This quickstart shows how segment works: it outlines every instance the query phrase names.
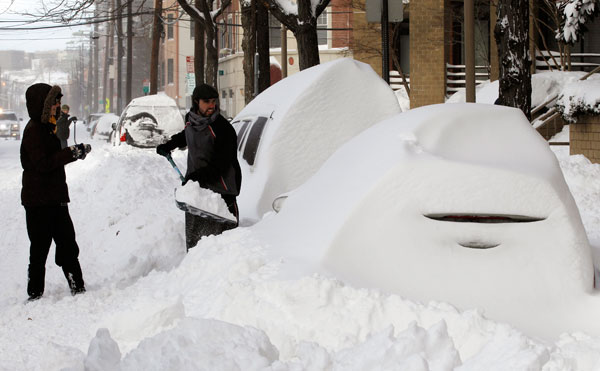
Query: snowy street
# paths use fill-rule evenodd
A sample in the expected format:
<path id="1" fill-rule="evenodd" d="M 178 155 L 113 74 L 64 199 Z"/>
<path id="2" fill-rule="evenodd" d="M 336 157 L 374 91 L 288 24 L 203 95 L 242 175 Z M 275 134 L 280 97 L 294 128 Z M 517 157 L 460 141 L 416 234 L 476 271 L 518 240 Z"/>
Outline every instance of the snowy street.
<path id="1" fill-rule="evenodd" d="M 3 294 L 0 298 L 1 338 L 0 370 L 116 370 L 162 369 L 259 370 L 363 370 L 368 369 L 459 370 L 562 370 L 566 369 L 593 370 L 600 362 L 600 339 L 580 333 L 566 334 L 551 343 L 527 337 L 516 328 L 486 319 L 479 310 L 459 311 L 445 303 L 421 304 L 375 290 L 353 288 L 337 280 L 313 274 L 295 281 L 276 278 L 283 259 L 271 259 L 255 237 L 252 227 L 236 229 L 218 237 L 205 238 L 186 257 L 183 230 L 183 213 L 175 207 L 173 197 L 177 176 L 166 160 L 152 151 L 92 141 L 93 150 L 86 159 L 66 166 L 71 201 L 70 208 L 81 252 L 80 259 L 88 292 L 72 298 L 60 269 L 53 262 L 53 247 L 47 262 L 46 291 L 42 300 L 25 304 L 28 245 L 24 214 L 19 197 L 21 173 L 18 141 L 0 141 L 1 201 L 3 228 L 0 267 Z M 600 168 L 579 156 L 569 157 L 565 147 L 554 148 L 579 208 L 592 246 L 600 247 Z M 184 163 L 185 152 L 174 151 L 175 162 Z"/>

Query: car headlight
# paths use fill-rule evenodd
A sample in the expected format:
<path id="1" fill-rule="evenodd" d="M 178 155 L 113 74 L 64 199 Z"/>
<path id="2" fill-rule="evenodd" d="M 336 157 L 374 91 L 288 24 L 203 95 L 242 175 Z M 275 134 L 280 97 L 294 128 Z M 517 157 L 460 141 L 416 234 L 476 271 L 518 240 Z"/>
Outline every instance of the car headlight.
<path id="1" fill-rule="evenodd" d="M 19 125 L 17 124 L 13 124 L 12 127 L 12 129 L 17 130 L 19 129 Z"/>
<path id="2" fill-rule="evenodd" d="M 4 130 L 8 128 L 9 127 L 5 124 L 0 124 L 0 129 L 3 129 Z"/>

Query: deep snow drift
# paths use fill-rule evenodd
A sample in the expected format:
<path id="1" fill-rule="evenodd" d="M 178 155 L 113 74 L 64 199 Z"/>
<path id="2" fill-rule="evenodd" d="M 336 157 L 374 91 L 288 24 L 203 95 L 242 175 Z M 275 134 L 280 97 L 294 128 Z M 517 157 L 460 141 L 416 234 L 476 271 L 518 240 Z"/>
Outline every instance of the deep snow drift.
<path id="1" fill-rule="evenodd" d="M 292 257 L 268 258 L 267 247 L 259 244 L 252 228 L 242 228 L 204 239 L 186 255 L 183 234 L 183 213 L 174 206 L 173 189 L 180 181 L 166 160 L 151 151 L 97 142 L 86 159 L 66 166 L 72 204 L 70 208 L 81 249 L 81 260 L 88 293 L 72 298 L 59 268 L 53 264 L 53 248 L 47 264 L 47 289 L 43 299 L 25 305 L 28 246 L 23 209 L 19 200 L 21 171 L 18 158 L 19 141 L 0 141 L 0 211 L 3 217 L 0 269 L 0 317 L 2 332 L 0 339 L 0 369 L 7 370 L 89 370 L 192 369 L 229 370 L 368 370 L 386 369 L 421 370 L 488 370 L 594 370 L 600 363 L 600 339 L 585 334 L 586 328 L 547 342 L 525 336 L 516 328 L 486 319 L 484 313 L 476 309 L 460 311 L 447 304 L 436 302 L 422 304 L 377 290 L 356 288 L 334 279 L 315 274 L 292 280 L 278 279 L 282 265 Z M 596 248 L 600 246 L 600 165 L 592 165 L 582 156 L 568 156 L 565 148 L 556 148 L 558 160 L 581 213 L 589 239 Z M 185 163 L 185 153 L 176 150 L 173 155 L 178 163 Z"/>

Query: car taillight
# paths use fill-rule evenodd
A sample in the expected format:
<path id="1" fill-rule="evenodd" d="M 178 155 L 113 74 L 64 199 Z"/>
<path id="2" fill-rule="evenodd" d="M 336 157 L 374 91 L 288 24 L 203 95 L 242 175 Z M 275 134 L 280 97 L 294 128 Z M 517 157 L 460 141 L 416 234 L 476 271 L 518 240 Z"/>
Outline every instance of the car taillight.
<path id="1" fill-rule="evenodd" d="M 122 134 L 120 138 L 120 142 L 126 142 L 126 132 Z"/>

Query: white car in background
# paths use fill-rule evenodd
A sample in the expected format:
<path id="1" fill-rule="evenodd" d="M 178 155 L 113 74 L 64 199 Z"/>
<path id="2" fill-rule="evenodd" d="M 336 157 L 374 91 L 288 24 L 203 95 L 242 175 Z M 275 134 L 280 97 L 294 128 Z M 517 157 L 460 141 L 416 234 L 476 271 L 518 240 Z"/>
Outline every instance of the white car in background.
<path id="1" fill-rule="evenodd" d="M 146 148 L 155 147 L 169 139 L 170 137 L 184 129 L 184 120 L 175 100 L 163 94 L 157 94 L 136 98 L 131 101 L 124 110 L 115 126 L 115 145 L 126 143 L 133 146 Z"/>
<path id="2" fill-rule="evenodd" d="M 21 128 L 20 122 L 23 119 L 17 119 L 16 113 L 11 111 L 4 111 L 0 110 L 0 137 L 7 138 L 13 138 L 19 140 L 21 136 Z"/>
<path id="3" fill-rule="evenodd" d="M 91 138 L 94 139 L 107 140 L 105 141 L 111 142 L 114 137 L 114 124 L 118 121 L 119 117 L 115 114 L 110 113 L 108 114 L 103 114 L 99 118 L 93 125 L 91 133 Z"/>

